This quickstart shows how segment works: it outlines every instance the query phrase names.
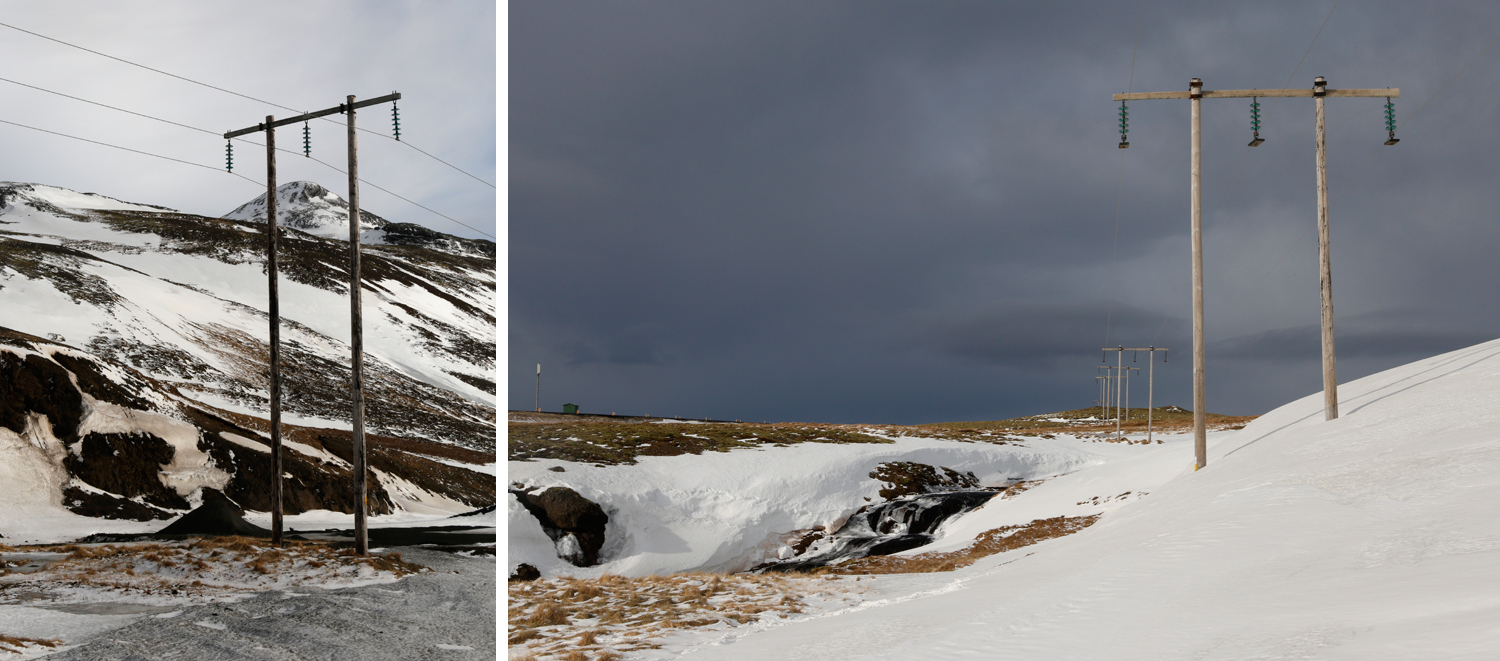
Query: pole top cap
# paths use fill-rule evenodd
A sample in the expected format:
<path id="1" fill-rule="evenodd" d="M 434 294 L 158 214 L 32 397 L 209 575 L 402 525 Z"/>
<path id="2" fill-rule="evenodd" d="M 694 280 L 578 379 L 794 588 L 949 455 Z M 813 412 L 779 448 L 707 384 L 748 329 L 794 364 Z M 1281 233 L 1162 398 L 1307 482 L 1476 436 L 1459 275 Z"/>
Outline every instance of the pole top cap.
<path id="1" fill-rule="evenodd" d="M 1315 86 L 1324 86 L 1327 84 L 1327 80 L 1322 76 L 1317 76 L 1314 81 Z"/>
<path id="2" fill-rule="evenodd" d="M 1190 87 L 1201 87 L 1203 83 L 1201 79 L 1197 78 L 1192 78 L 1190 82 Z"/>

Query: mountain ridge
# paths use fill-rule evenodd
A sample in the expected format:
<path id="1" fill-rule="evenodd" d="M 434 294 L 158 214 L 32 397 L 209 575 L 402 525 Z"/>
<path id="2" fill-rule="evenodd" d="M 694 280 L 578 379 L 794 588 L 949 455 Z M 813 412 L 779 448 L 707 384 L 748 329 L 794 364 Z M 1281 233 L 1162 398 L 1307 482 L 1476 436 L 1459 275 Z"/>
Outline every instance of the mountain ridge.
<path id="1" fill-rule="evenodd" d="M 307 181 L 295 181 L 277 186 L 277 224 L 321 237 L 347 241 L 349 236 L 349 205 L 346 200 L 321 185 Z M 360 213 L 361 243 L 369 245 L 393 244 L 398 245 L 417 245 L 456 254 L 495 257 L 495 242 L 479 239 L 468 239 L 440 232 L 415 223 L 396 223 L 361 208 Z M 264 193 L 221 216 L 229 220 L 240 220 L 262 224 L 266 222 L 268 196 Z"/>

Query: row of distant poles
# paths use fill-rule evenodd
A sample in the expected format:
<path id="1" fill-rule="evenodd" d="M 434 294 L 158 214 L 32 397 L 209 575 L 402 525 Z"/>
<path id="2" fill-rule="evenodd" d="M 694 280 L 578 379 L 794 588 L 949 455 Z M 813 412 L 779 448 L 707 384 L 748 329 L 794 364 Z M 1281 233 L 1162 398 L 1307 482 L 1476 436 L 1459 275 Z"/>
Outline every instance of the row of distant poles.
<path id="1" fill-rule="evenodd" d="M 1195 448 L 1195 470 L 1206 467 L 1206 399 L 1204 387 L 1204 330 L 1201 213 L 1201 100 L 1205 98 L 1250 98 L 1253 138 L 1248 146 L 1255 147 L 1265 142 L 1259 135 L 1260 123 L 1258 98 L 1289 97 L 1313 97 L 1315 102 L 1316 179 L 1318 208 L 1317 213 L 1322 304 L 1322 343 L 1325 419 L 1332 420 L 1338 417 L 1329 241 L 1329 215 L 1326 164 L 1324 99 L 1328 97 L 1386 98 L 1385 114 L 1388 139 L 1384 145 L 1396 145 L 1393 98 L 1399 98 L 1399 88 L 1371 89 L 1328 89 L 1326 78 L 1317 76 L 1311 89 L 1294 89 L 1204 90 L 1202 79 L 1192 78 L 1187 91 L 1115 94 L 1112 99 L 1121 102 L 1120 122 L 1121 148 L 1128 148 L 1128 100 L 1191 99 L 1190 215 L 1192 254 L 1193 349 L 1193 397 Z"/>
<path id="2" fill-rule="evenodd" d="M 1102 352 L 1117 351 L 1117 366 L 1102 365 L 1097 368 L 1105 370 L 1104 374 L 1095 377 L 1099 385 L 1100 420 L 1106 419 L 1112 414 L 1117 425 L 1116 434 L 1117 438 L 1124 439 L 1123 422 L 1129 415 L 1129 383 L 1131 371 L 1140 371 L 1139 367 L 1127 367 L 1123 365 L 1123 353 L 1133 352 L 1133 362 L 1137 362 L 1139 352 L 1148 352 L 1148 396 L 1147 419 L 1147 443 L 1153 441 L 1154 421 L 1154 355 L 1156 351 L 1168 352 L 1166 347 L 1126 348 L 1122 345 L 1115 348 L 1103 348 Z M 1102 362 L 1107 362 L 1102 356 Z"/>
<path id="3" fill-rule="evenodd" d="M 272 457 L 272 543 L 282 544 L 283 508 L 281 430 L 281 400 L 278 271 L 278 236 L 275 128 L 303 122 L 305 155 L 310 156 L 310 136 L 307 122 L 312 119 L 341 113 L 347 116 L 350 281 L 352 378 L 352 471 L 356 490 L 355 533 L 356 554 L 368 554 L 368 488 L 364 434 L 364 413 L 361 263 L 357 150 L 356 109 L 389 102 L 393 105 L 394 130 L 399 140 L 399 121 L 394 102 L 401 98 L 399 91 L 388 95 L 360 102 L 353 95 L 347 96 L 347 102 L 334 107 L 281 120 L 268 115 L 264 123 L 223 134 L 226 141 L 239 136 L 262 131 L 266 134 L 267 166 L 267 207 L 269 318 L 270 330 L 270 425 Z M 232 146 L 226 153 L 226 168 L 232 170 Z"/>

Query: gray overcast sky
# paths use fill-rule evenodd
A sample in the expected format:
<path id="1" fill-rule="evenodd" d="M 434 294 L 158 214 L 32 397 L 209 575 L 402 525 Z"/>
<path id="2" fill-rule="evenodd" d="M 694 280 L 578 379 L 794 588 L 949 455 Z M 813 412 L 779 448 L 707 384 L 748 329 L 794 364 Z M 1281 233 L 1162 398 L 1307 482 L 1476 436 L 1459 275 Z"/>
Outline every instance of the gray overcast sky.
<path id="1" fill-rule="evenodd" d="M 1335 87 L 1399 87 L 1400 145 L 1384 148 L 1383 99 L 1329 100 L 1328 147 L 1340 381 L 1496 337 L 1500 188 L 1492 184 L 1500 154 L 1500 47 L 1488 51 L 1439 95 L 1434 94 L 1500 34 L 1500 5 L 1350 1 L 1339 5 L 1308 52 L 1334 2 L 795 2 L 519 2 L 508 10 L 508 404 L 513 410 L 533 407 L 534 364 L 544 363 L 543 409 L 578 402 L 584 411 L 747 419 L 905 423 L 992 419 L 1094 405 L 1101 346 L 1154 344 L 1175 349 L 1158 371 L 1158 403 L 1191 405 L 1187 101 L 1133 103 L 1130 150 L 1117 150 L 1115 92 L 1181 90 L 1196 75 L 1211 89 L 1307 87 L 1321 74 Z M 1261 147 L 1250 150 L 1249 100 L 1204 101 L 1204 188 L 1209 410 L 1253 415 L 1320 390 L 1312 100 L 1266 99 Z M 1138 7 L 1144 6 L 1132 73 Z"/>
<path id="2" fill-rule="evenodd" d="M 273 0 L 250 3 L 156 0 L 130 3 L 62 0 L 39 3 L 8 2 L 0 22 L 187 78 L 308 112 L 340 104 L 349 93 L 367 99 L 400 90 L 402 139 L 489 182 L 496 183 L 496 7 L 488 2 Z M 220 137 L 144 119 L 0 81 L 0 119 L 210 166 L 193 167 L 0 124 L 0 179 L 48 184 L 212 216 L 222 215 L 265 191 L 265 148 L 236 142 L 234 169 L 259 184 L 224 173 L 225 141 Z M 260 123 L 268 114 L 283 117 L 299 114 L 165 76 L 0 26 L 0 77 L 219 133 Z M 383 136 L 360 133 L 360 174 L 365 180 L 488 233 L 495 234 L 496 190 Z M 361 189 L 362 207 L 396 222 L 412 222 L 465 237 L 482 235 L 368 186 Z M 345 196 L 346 176 L 299 156 L 280 154 L 277 181 L 311 180 Z M 313 121 L 312 157 L 346 168 L 345 130 L 341 124 Z M 358 126 L 390 136 L 390 106 L 361 110 Z M 301 126 L 277 130 L 278 147 L 302 150 Z"/>

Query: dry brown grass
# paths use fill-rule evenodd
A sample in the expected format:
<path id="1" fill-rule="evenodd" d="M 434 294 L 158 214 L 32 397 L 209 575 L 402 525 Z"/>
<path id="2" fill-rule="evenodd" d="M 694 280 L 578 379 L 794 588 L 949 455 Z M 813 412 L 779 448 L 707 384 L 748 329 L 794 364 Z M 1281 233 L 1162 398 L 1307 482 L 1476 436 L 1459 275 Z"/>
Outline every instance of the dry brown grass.
<path id="1" fill-rule="evenodd" d="M 936 552 L 904 556 L 878 556 L 868 557 L 827 569 L 832 572 L 852 574 L 926 573 L 949 571 L 965 567 L 984 557 L 1032 545 L 1042 541 L 1075 533 L 1095 523 L 1100 514 L 1082 517 L 1057 517 L 1035 520 L 1028 524 L 998 528 L 984 532 L 967 548 L 952 552 Z"/>
<path id="2" fill-rule="evenodd" d="M 354 575 L 366 567 L 400 577 L 422 571 L 424 567 L 404 561 L 399 554 L 356 556 L 351 548 L 341 548 L 322 542 L 286 541 L 282 547 L 272 546 L 268 540 L 243 537 L 223 537 L 168 542 L 128 543 L 87 546 L 73 544 L 36 547 L 41 551 L 67 554 L 41 572 L 29 575 L 22 582 L 67 581 L 77 585 L 146 593 L 166 593 L 187 598 L 208 597 L 230 591 L 244 591 L 245 576 L 292 577 L 294 582 L 315 584 L 333 577 Z"/>
<path id="3" fill-rule="evenodd" d="M 20 654 L 27 652 L 29 647 L 40 647 L 55 648 L 60 645 L 61 641 L 50 639 L 38 639 L 0 634 L 0 652 L 4 652 Z"/>
<path id="4" fill-rule="evenodd" d="M 617 653 L 654 648 L 652 640 L 681 629 L 714 626 L 739 626 L 768 615 L 783 617 L 809 609 L 808 596 L 839 597 L 851 592 L 832 583 L 839 576 L 724 574 L 694 573 L 634 578 L 607 575 L 594 579 L 550 578 L 508 584 L 508 643 L 522 652 L 549 659 L 566 659 L 575 654 L 595 654 L 588 661 L 618 659 Z"/>

